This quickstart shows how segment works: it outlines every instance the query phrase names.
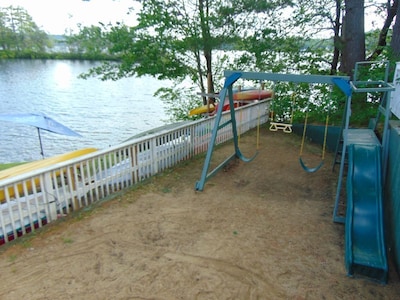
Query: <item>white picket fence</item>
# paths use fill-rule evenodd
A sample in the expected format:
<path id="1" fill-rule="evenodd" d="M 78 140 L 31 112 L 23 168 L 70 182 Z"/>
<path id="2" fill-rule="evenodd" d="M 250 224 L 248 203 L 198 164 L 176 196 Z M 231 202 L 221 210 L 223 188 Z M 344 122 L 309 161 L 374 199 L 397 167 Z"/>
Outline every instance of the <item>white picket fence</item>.
<path id="1" fill-rule="evenodd" d="M 4 194 L 0 207 L 0 245 L 15 239 L 63 216 L 89 205 L 123 189 L 133 186 L 143 180 L 194 156 L 207 151 L 215 120 L 214 116 L 204 119 L 187 123 L 168 130 L 164 130 L 127 141 L 122 144 L 92 153 L 47 167 L 0 181 L 0 189 Z M 259 102 L 236 109 L 237 133 L 243 133 L 268 121 L 270 100 L 264 100 Z M 219 131 L 216 143 L 222 143 L 232 139 L 232 128 L 230 124 Z M 230 112 L 223 114 L 221 124 L 230 119 Z"/>

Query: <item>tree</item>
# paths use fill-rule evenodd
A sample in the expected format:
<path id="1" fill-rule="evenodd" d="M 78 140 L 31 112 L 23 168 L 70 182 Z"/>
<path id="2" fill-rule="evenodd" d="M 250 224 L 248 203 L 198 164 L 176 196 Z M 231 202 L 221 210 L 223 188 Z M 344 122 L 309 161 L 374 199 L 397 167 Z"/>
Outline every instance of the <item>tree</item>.
<path id="1" fill-rule="evenodd" d="M 266 11 L 274 9 L 281 6 L 282 1 L 266 3 L 265 1 L 236 0 L 232 1 L 224 0 L 201 0 L 195 1 L 167 0 L 147 0 L 138 14 L 138 25 L 134 27 L 128 27 L 123 24 L 111 27 L 107 37 L 112 44 L 109 52 L 120 57 L 121 64 L 105 63 L 99 67 L 91 70 L 88 75 L 98 75 L 103 79 L 117 79 L 128 76 L 149 74 L 160 79 L 172 79 L 180 81 L 189 78 L 198 85 L 201 92 L 214 93 L 215 85 L 219 81 L 214 79 L 216 70 L 220 71 L 219 63 L 225 63 L 229 59 L 222 55 L 218 61 L 214 60 L 214 53 L 225 49 L 253 34 L 256 26 L 260 27 L 267 22 L 272 22 L 272 17 L 267 16 Z M 206 97 L 202 100 L 206 103 Z"/>
<path id="2" fill-rule="evenodd" d="M 395 60 L 399 58 L 400 40 L 400 28 L 399 19 L 397 17 L 392 32 L 390 28 L 396 16 L 400 14 L 399 4 L 399 0 L 375 1 L 369 1 L 359 0 L 355 1 L 351 0 L 345 1 L 345 13 L 342 31 L 343 32 L 341 40 L 343 45 L 341 71 L 351 76 L 356 62 L 365 60 L 372 61 L 378 60 L 379 58 Z M 376 38 L 375 47 L 371 49 L 370 54 L 366 56 L 365 42 L 366 36 L 364 32 L 363 22 L 364 10 L 362 10 L 366 7 L 370 8 L 375 7 L 377 16 L 384 14 L 384 20 L 383 25 Z M 388 50 L 387 44 L 390 44 L 390 49 Z M 388 56 L 391 51 L 393 57 Z"/>
<path id="3" fill-rule="evenodd" d="M 0 8 L 0 45 L 3 50 L 14 51 L 19 51 L 17 52 L 25 51 L 44 52 L 51 44 L 49 39 L 46 33 L 39 29 L 25 9 L 18 7 L 8 6 L 10 7 Z"/>
<path id="4" fill-rule="evenodd" d="M 300 28 L 305 37 L 308 31 L 312 30 L 312 37 L 317 34 L 326 32 L 326 29 L 332 30 L 333 42 L 333 55 L 326 62 L 330 61 L 331 69 L 330 74 L 335 74 L 339 67 L 342 72 L 352 75 L 352 70 L 356 61 L 367 60 L 376 60 L 381 54 L 385 58 L 387 54 L 384 51 L 390 37 L 395 38 L 400 35 L 391 34 L 390 27 L 396 14 L 398 4 L 398 0 L 380 1 L 361 0 L 355 1 L 350 1 L 336 0 L 335 3 L 317 0 L 312 0 L 308 1 L 304 0 L 297 3 L 298 8 L 294 13 L 293 19 L 297 20 L 293 27 Z M 366 9 L 375 13 L 375 17 L 373 21 L 376 25 L 380 18 L 384 19 L 383 26 L 376 36 L 368 32 L 368 50 L 366 47 L 366 38 L 363 18 Z M 321 54 L 321 59 L 325 60 L 324 54 Z M 375 38 L 373 44 L 371 38 Z"/>
<path id="5" fill-rule="evenodd" d="M 188 78 L 197 85 L 197 91 L 212 93 L 221 87 L 222 69 L 238 69 L 255 71 L 318 74 L 334 74 L 339 70 L 351 76 L 355 62 L 365 60 L 366 54 L 364 23 L 364 0 L 338 0 L 328 3 L 324 0 L 306 0 L 302 1 L 288 0 L 271 1 L 259 0 L 165 0 L 138 1 L 143 4 L 137 15 L 138 24 L 132 28 L 122 24 L 103 27 L 108 42 L 110 54 L 120 59 L 119 63 L 106 62 L 82 76 L 98 76 L 104 80 L 117 80 L 122 77 L 150 75 L 160 79 L 172 79 L 179 83 Z M 157 94 L 168 103 L 174 103 L 175 110 L 183 108 L 177 115 L 184 116 L 188 105 L 192 105 L 193 90 L 174 88 L 161 90 Z M 328 38 L 323 36 L 328 30 L 332 35 Z M 203 104 L 208 100 L 204 96 Z M 233 56 L 231 50 L 236 50 Z"/>
<path id="6" fill-rule="evenodd" d="M 364 0 L 345 0 L 345 13 L 343 21 L 343 33 L 342 37 L 343 45 L 342 57 L 340 70 L 348 75 L 352 75 L 355 63 L 361 61 L 365 61 L 365 41 L 364 18 Z"/>
<path id="7" fill-rule="evenodd" d="M 109 44 L 102 29 L 105 26 L 101 23 L 102 27 L 97 26 L 83 27 L 79 26 L 79 33 L 75 35 L 71 35 L 66 37 L 66 42 L 68 46 L 71 53 L 85 54 L 92 57 L 99 57 L 103 55 L 107 51 Z"/>
<path id="8" fill-rule="evenodd" d="M 397 7 L 396 14 L 397 15 L 395 23 L 393 27 L 393 32 L 391 42 L 390 44 L 393 57 L 393 60 L 399 60 L 400 58 L 400 6 L 398 3 L 400 1 L 394 1 L 397 2 Z"/>
<path id="9" fill-rule="evenodd" d="M 378 38 L 377 46 L 370 56 L 368 58 L 369 61 L 375 60 L 382 52 L 384 48 L 387 44 L 387 38 L 389 31 L 390 26 L 392 23 L 396 15 L 400 15 L 399 12 L 399 0 L 394 0 L 392 4 L 388 3 L 388 7 L 386 17 Z M 400 25 L 398 18 L 396 20 L 397 26 L 395 25 L 393 29 L 392 39 L 391 46 L 394 51 L 396 47 L 396 40 L 400 40 L 399 33 L 400 35 L 400 29 L 395 28 Z M 397 35 L 396 33 L 397 30 Z M 395 50 L 394 53 L 395 55 Z"/>
<path id="10" fill-rule="evenodd" d="M 336 0 L 335 3 L 335 13 L 334 17 L 330 18 L 333 31 L 333 46 L 334 44 L 333 56 L 332 60 L 331 65 L 330 75 L 334 75 L 337 71 L 341 53 L 342 46 L 342 42 L 340 34 L 341 26 L 342 0 Z"/>

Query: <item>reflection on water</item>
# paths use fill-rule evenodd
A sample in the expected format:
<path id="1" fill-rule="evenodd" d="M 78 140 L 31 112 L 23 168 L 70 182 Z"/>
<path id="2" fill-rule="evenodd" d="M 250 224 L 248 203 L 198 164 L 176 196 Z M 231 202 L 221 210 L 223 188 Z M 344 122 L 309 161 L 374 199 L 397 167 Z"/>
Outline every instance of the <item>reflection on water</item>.
<path id="1" fill-rule="evenodd" d="M 93 78 L 85 80 L 76 78 L 97 63 L 84 61 L 22 60 L 0 60 L 0 113 L 21 112 L 42 112 L 81 134 L 83 138 L 68 137 L 42 131 L 42 139 L 45 156 L 47 157 L 86 147 L 95 147 L 100 149 L 117 144 L 141 132 L 164 124 L 165 116 L 163 104 L 160 100 L 153 97 L 154 91 L 163 86 L 170 87 L 170 81 L 159 81 L 150 77 L 136 78 L 127 78 L 117 81 L 103 81 Z M 36 128 L 7 122 L 0 121 L 0 163 L 20 161 L 29 161 L 41 158 Z"/>
<path id="2" fill-rule="evenodd" d="M 62 89 L 69 89 L 71 86 L 72 79 L 72 75 L 73 73 L 71 68 L 72 68 L 71 64 L 68 61 L 57 63 L 54 69 L 53 77 L 56 87 Z"/>

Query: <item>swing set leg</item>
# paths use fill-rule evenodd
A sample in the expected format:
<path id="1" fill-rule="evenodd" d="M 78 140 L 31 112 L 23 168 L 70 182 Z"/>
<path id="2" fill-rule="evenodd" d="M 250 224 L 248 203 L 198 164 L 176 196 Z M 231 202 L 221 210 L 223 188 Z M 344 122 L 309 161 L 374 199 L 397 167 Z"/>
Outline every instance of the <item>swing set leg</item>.
<path id="1" fill-rule="evenodd" d="M 251 158 L 246 158 L 241 152 L 239 148 L 237 128 L 234 104 L 233 101 L 233 94 L 232 87 L 233 83 L 237 81 L 241 77 L 241 73 L 234 73 L 227 78 L 224 87 L 221 92 L 221 99 L 225 99 L 228 92 L 229 97 L 230 113 L 231 119 L 223 124 L 220 124 L 221 119 L 222 115 L 222 111 L 223 105 L 219 105 L 217 113 L 215 123 L 207 152 L 206 159 L 203 168 L 200 180 L 196 183 L 195 188 L 197 191 L 201 191 L 204 189 L 205 183 L 208 179 L 214 175 L 222 168 L 226 165 L 233 159 L 236 157 L 240 159 L 245 162 L 250 162 L 256 157 L 257 153 Z M 208 171 L 211 161 L 211 159 L 215 144 L 218 130 L 228 125 L 231 124 L 233 133 L 233 137 L 235 152 L 215 168 L 215 169 L 208 173 Z"/>

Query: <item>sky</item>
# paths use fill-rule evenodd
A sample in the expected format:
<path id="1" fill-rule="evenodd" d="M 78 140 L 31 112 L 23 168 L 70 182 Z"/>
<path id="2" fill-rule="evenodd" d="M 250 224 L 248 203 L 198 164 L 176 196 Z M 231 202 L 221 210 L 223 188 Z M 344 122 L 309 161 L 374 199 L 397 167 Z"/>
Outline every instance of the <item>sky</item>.
<path id="1" fill-rule="evenodd" d="M 50 34 L 64 34 L 66 29 L 72 29 L 77 33 L 77 28 L 76 24 L 80 23 L 84 26 L 98 25 L 99 21 L 105 24 L 119 22 L 123 21 L 127 25 L 135 25 L 135 17 L 132 15 L 127 15 L 129 8 L 136 4 L 134 0 L 92 0 L 88 1 L 80 0 L 0 0 L 0 7 L 19 6 L 24 8 L 32 18 L 39 28 Z"/>
<path id="2" fill-rule="evenodd" d="M 49 34 L 64 34 L 66 29 L 72 29 L 76 34 L 78 31 L 77 23 L 79 23 L 84 26 L 98 25 L 99 21 L 105 24 L 119 22 L 123 21 L 125 24 L 130 26 L 135 25 L 135 19 L 134 15 L 127 15 L 130 7 L 136 5 L 136 11 L 138 11 L 138 3 L 133 0 L 50 0 L 0 0 L 0 7 L 7 7 L 11 5 L 25 8 L 36 24 L 43 30 Z M 366 30 L 370 30 L 376 26 L 379 28 L 383 25 L 383 22 L 376 22 L 373 27 L 371 19 L 375 20 L 367 15 L 365 24 Z"/>

